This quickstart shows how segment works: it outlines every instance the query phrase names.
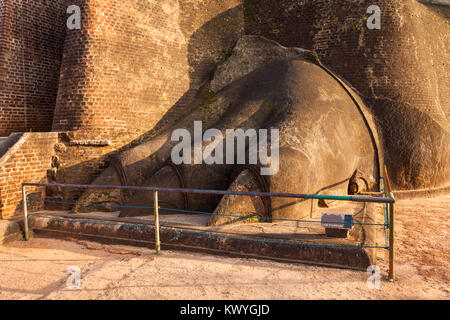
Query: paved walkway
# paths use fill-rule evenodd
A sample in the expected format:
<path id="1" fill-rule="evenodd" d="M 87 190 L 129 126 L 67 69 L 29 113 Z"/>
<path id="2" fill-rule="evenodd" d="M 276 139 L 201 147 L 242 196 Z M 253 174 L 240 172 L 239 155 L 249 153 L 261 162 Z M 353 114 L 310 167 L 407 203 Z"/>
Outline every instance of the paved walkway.
<path id="1" fill-rule="evenodd" d="M 195 253 L 165 251 L 157 257 L 152 250 L 121 246 L 112 246 L 80 241 L 65 241 L 50 239 L 33 239 L 29 242 L 15 241 L 0 247 L 0 299 L 406 299 L 450 299 L 450 281 L 447 271 L 449 256 L 448 234 L 450 219 L 450 197 L 427 200 L 402 200 L 397 203 L 397 272 L 398 282 L 392 283 L 382 280 L 379 289 L 368 289 L 366 282 L 369 275 L 363 272 L 274 262 L 262 260 L 229 258 Z M 72 291 L 67 285 L 70 275 L 66 272 L 73 265 L 81 270 L 81 289 Z M 386 258 L 380 253 L 379 264 L 384 278 L 387 270 Z"/>

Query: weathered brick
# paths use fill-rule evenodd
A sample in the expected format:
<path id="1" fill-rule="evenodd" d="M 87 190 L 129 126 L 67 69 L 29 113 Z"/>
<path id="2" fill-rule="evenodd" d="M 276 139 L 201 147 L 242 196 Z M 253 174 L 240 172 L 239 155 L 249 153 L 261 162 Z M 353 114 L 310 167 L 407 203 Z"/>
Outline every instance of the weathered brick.
<path id="1" fill-rule="evenodd" d="M 21 186 L 23 182 L 47 182 L 46 176 L 47 171 L 51 166 L 51 158 L 54 153 L 54 145 L 57 141 L 58 133 L 25 133 L 20 140 L 24 143 L 20 147 L 13 155 L 5 154 L 0 160 L 0 166 L 3 170 L 0 170 L 0 218 L 8 218 L 22 213 L 22 190 Z M 27 187 L 27 191 L 35 196 L 45 197 L 45 188 Z M 41 209 L 43 208 L 42 203 L 30 203 L 30 211 Z"/>
<path id="2" fill-rule="evenodd" d="M 31 1 L 9 0 L 0 2 L 0 136 L 5 136 L 13 132 L 40 131 L 51 131 L 59 78 L 59 73 L 65 34 L 65 9 L 63 4 L 67 0 L 35 0 Z"/>

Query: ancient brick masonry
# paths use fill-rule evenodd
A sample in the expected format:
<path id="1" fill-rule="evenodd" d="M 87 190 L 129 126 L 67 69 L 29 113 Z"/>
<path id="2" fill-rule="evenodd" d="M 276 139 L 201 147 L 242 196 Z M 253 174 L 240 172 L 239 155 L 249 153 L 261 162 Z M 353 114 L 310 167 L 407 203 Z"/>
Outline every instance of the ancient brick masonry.
<path id="1" fill-rule="evenodd" d="M 1 1 L 0 14 L 4 14 L 0 20 L 3 25 L 1 30 L 0 59 L 0 136 L 5 136 L 12 132 L 37 131 L 50 131 L 51 129 L 59 79 L 59 72 L 65 33 L 63 26 L 65 21 L 65 11 L 63 7 L 64 0 L 35 0 L 31 1 L 11 0 Z"/>
<path id="2" fill-rule="evenodd" d="M 22 182 L 46 182 L 47 170 L 51 169 L 51 161 L 54 153 L 53 146 L 57 141 L 58 133 L 25 133 L 12 149 L 10 149 L 0 160 L 0 218 L 8 218 L 21 213 L 22 207 L 22 194 L 21 187 Z M 38 188 L 28 187 L 28 191 L 31 196 L 41 199 L 44 194 L 44 188 Z M 29 202 L 30 212 L 43 207 L 42 203 L 34 202 Z"/>
<path id="3" fill-rule="evenodd" d="M 72 3 L 82 7 L 82 30 L 68 30 L 65 45 L 53 129 L 58 131 L 73 130 L 86 130 L 104 133 L 115 131 L 123 131 L 126 135 L 135 137 L 153 128 L 164 117 L 164 123 L 174 122 L 185 110 L 186 105 L 193 99 L 197 90 L 210 75 L 217 62 L 221 61 L 243 31 L 242 9 L 240 0 L 189 1 L 185 0 L 177 1 L 170 0 L 150 1 L 76 0 Z"/>
<path id="4" fill-rule="evenodd" d="M 0 137 L 14 132 L 46 131 L 48 139 L 41 136 L 42 149 L 53 153 L 55 142 L 58 146 L 55 152 L 59 165 L 50 171 L 49 181 L 68 183 L 91 183 L 116 153 L 139 143 L 168 125 L 176 123 L 204 93 L 203 87 L 218 63 L 224 60 L 239 37 L 244 34 L 262 35 L 286 46 L 300 47 L 314 51 L 323 63 L 358 91 L 375 116 L 383 143 L 382 149 L 396 189 L 414 189 L 446 186 L 450 175 L 450 144 L 446 143 L 450 110 L 448 62 L 449 26 L 437 11 L 414 0 L 174 0 L 23 0 L 2 0 L 0 4 Z M 3 173 L 0 179 L 13 179 L 11 186 L 2 181 L 0 201 L 6 216 L 13 214 L 20 194 L 15 177 Z M 66 7 L 73 4 L 82 7 L 82 30 L 66 30 Z M 368 30 L 365 25 L 367 6 L 379 4 L 382 14 L 382 30 Z M 47 153 L 35 149 L 35 156 L 42 157 L 42 164 L 34 169 L 34 181 L 44 178 L 51 163 Z M 110 146 L 72 146 L 71 140 L 110 140 Z M 12 164 L 12 156 L 5 165 L 29 172 L 20 150 L 16 150 L 18 163 Z M 77 193 L 63 194 L 49 190 L 47 196 L 75 200 Z M 55 139 L 52 130 L 60 132 Z"/>
<path id="5" fill-rule="evenodd" d="M 55 177 L 56 182 L 91 183 L 117 151 L 138 143 L 142 135 L 153 129 L 158 130 L 168 124 L 172 124 L 187 112 L 199 89 L 210 76 L 218 62 L 222 61 L 243 32 L 243 9 L 241 0 L 216 0 L 210 1 L 196 0 L 124 1 L 102 0 L 73 0 L 71 4 L 79 5 L 82 12 L 82 30 L 67 30 L 53 126 L 53 131 L 71 131 L 67 136 L 71 139 L 104 139 L 112 141 L 109 147 L 92 147 L 72 146 L 62 139 L 61 143 L 67 144 L 67 151 L 60 154 L 62 165 Z M 64 199 L 73 200 L 77 194 L 64 194 Z"/>
<path id="6" fill-rule="evenodd" d="M 51 170 L 47 180 L 52 182 L 90 183 L 95 176 L 103 170 L 113 155 L 159 123 L 163 125 L 174 121 L 186 111 L 186 107 L 194 98 L 200 86 L 208 78 L 218 62 L 222 60 L 243 31 L 243 14 L 240 0 L 204 0 L 158 1 L 134 0 L 127 1 L 65 0 L 50 1 L 42 0 L 28 2 L 22 7 L 20 0 L 2 1 L 1 14 L 3 14 L 2 44 L 0 48 L 0 136 L 13 132 L 38 131 L 72 131 L 58 135 L 56 153 L 59 165 Z M 67 17 L 66 9 L 69 4 L 79 5 L 82 10 L 82 30 L 67 30 L 65 22 Z M 70 146 L 71 139 L 107 139 L 112 144 L 106 147 L 84 146 Z M 20 196 L 19 189 L 11 187 L 8 192 L 17 191 L 8 198 L 5 217 L 12 213 Z M 59 193 L 49 188 L 46 196 L 73 200 L 77 192 Z M 46 170 L 38 172 L 35 176 L 44 177 Z M 45 150 L 54 148 L 52 143 Z M 25 163 L 18 163 L 16 170 Z M 48 162 L 45 154 L 43 163 Z M 50 167 L 49 163 L 40 169 Z"/>
<path id="7" fill-rule="evenodd" d="M 119 133 L 130 141 L 152 129 L 175 123 L 182 115 L 190 111 L 186 108 L 198 92 L 198 88 L 207 80 L 216 64 L 222 60 L 241 33 L 262 35 L 277 41 L 286 46 L 295 46 L 313 50 L 325 65 L 339 75 L 359 92 L 378 119 L 380 134 L 384 139 L 383 150 L 396 189 L 412 189 L 444 186 L 450 175 L 448 165 L 449 147 L 427 147 L 430 141 L 443 141 L 448 130 L 449 103 L 447 49 L 449 45 L 448 24 L 433 10 L 414 0 L 399 1 L 395 0 L 344 0 L 340 1 L 314 0 L 297 1 L 289 0 L 244 0 L 213 1 L 163 0 L 155 2 L 132 0 L 119 2 L 115 1 L 77 0 L 82 9 L 82 30 L 68 31 L 64 52 L 53 130 L 85 130 L 92 135 L 110 136 Z M 382 30 L 370 30 L 366 27 L 367 7 L 378 4 L 382 14 Z"/>
<path id="8" fill-rule="evenodd" d="M 0 42 L 2 42 L 3 36 L 4 19 L 6 10 L 6 1 L 2 1 L 1 3 L 0 1 Z M 1 47 L 0 45 L 0 49 L 1 51 Z"/>

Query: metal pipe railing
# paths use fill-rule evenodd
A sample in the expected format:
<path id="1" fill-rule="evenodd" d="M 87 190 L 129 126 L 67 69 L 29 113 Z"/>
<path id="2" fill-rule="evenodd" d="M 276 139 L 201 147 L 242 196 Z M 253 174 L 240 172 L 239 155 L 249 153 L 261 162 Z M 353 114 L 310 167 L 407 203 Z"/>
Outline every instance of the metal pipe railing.
<path id="1" fill-rule="evenodd" d="M 154 197 L 155 231 L 155 248 L 157 253 L 160 253 L 159 221 L 158 191 L 191 193 L 229 195 L 253 196 L 270 197 L 277 197 L 307 199 L 337 200 L 346 201 L 380 203 L 387 204 L 389 208 L 389 253 L 389 279 L 393 281 L 395 277 L 394 268 L 394 207 L 395 199 L 391 191 L 387 192 L 386 188 L 384 188 L 386 197 L 348 196 L 319 195 L 315 194 L 270 193 L 268 192 L 245 192 L 222 190 L 189 189 L 177 188 L 147 187 L 108 185 L 93 185 L 71 184 L 37 183 L 22 183 L 24 218 L 25 241 L 29 239 L 28 212 L 27 207 L 26 186 L 50 186 L 97 189 L 126 189 L 146 191 L 153 191 Z M 390 184 L 387 176 L 387 172 L 385 168 L 386 178 L 382 181 L 387 180 L 388 188 L 390 190 Z"/>
<path id="2" fill-rule="evenodd" d="M 23 201 L 24 219 L 24 236 L 26 241 L 30 240 L 29 239 L 29 234 L 28 215 L 27 202 L 26 191 L 26 187 L 23 183 L 22 188 L 22 197 Z"/>
<path id="3" fill-rule="evenodd" d="M 190 193 L 212 194 L 225 195 L 259 196 L 292 198 L 334 200 L 361 202 L 387 203 L 391 203 L 395 202 L 395 199 L 379 197 L 344 196 L 323 195 L 311 194 L 274 193 L 264 192 L 246 192 L 222 190 L 187 189 L 177 188 L 149 187 L 127 186 L 95 185 L 67 184 L 34 183 L 23 183 L 24 186 L 51 186 L 99 189 L 125 189 L 147 191 L 181 192 Z"/>
<path id="4" fill-rule="evenodd" d="M 157 254 L 161 253 L 160 252 L 160 243 L 159 228 L 160 230 L 159 223 L 159 208 L 158 195 L 158 191 L 154 191 L 154 205 L 155 225 L 155 249 Z"/>

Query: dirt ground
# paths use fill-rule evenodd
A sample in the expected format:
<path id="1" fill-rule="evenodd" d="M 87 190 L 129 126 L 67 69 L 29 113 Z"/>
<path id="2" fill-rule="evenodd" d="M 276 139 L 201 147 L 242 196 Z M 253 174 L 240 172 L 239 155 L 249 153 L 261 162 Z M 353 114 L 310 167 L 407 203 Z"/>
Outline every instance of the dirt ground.
<path id="1" fill-rule="evenodd" d="M 449 259 L 449 233 L 450 196 L 432 199 L 400 200 L 396 205 L 397 282 L 393 283 L 386 281 L 387 258 L 380 254 L 379 262 L 382 278 L 379 289 L 370 289 L 367 285 L 368 273 L 355 271 L 251 259 L 230 258 L 196 253 L 164 251 L 157 257 L 153 250 L 132 247 L 103 245 L 84 241 L 67 241 L 34 238 L 28 242 L 15 241 L 0 247 L 0 299 L 449 299 L 450 284 L 447 266 Z M 77 266 L 81 271 L 81 289 L 69 289 L 67 283 L 72 277 L 66 272 L 70 266 Z"/>

